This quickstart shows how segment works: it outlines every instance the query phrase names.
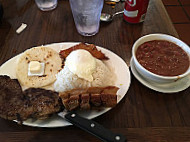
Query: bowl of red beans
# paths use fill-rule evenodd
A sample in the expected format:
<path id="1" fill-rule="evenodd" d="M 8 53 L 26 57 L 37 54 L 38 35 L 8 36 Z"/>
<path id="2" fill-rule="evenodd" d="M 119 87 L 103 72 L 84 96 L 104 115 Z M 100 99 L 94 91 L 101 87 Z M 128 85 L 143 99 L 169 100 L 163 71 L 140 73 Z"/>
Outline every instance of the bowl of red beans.
<path id="1" fill-rule="evenodd" d="M 150 34 L 142 37 L 137 40 L 134 44 L 132 48 L 133 62 L 135 67 L 139 74 L 145 78 L 146 80 L 158 83 L 170 83 L 178 80 L 190 74 L 190 47 L 182 41 L 172 36 L 164 34 Z"/>

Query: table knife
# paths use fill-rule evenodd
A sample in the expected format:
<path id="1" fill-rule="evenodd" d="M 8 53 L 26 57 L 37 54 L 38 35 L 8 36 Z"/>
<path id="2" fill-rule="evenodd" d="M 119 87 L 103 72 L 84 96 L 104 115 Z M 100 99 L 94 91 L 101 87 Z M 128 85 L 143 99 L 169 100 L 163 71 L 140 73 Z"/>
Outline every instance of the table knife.
<path id="1" fill-rule="evenodd" d="M 72 124 L 90 133 L 94 135 L 98 138 L 105 142 L 127 142 L 125 137 L 121 134 L 114 133 L 110 130 L 105 128 L 101 125 L 94 121 L 89 119 L 87 119 L 81 116 L 75 112 L 74 111 L 68 112 L 64 110 L 63 112 L 58 113 L 59 116 L 65 119 Z"/>

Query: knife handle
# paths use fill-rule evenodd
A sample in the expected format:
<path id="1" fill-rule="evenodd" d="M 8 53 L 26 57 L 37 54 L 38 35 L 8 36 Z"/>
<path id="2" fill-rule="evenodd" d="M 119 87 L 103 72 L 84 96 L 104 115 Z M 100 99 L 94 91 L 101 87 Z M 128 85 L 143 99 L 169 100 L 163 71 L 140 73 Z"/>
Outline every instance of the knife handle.
<path id="1" fill-rule="evenodd" d="M 65 117 L 69 122 L 78 127 L 79 127 L 84 130 L 94 135 L 99 138 L 105 142 L 126 142 L 126 138 L 123 135 L 114 133 L 111 131 L 105 128 L 101 125 L 96 122 L 93 121 L 82 117 L 76 113 L 74 112 L 70 112 L 66 114 Z"/>

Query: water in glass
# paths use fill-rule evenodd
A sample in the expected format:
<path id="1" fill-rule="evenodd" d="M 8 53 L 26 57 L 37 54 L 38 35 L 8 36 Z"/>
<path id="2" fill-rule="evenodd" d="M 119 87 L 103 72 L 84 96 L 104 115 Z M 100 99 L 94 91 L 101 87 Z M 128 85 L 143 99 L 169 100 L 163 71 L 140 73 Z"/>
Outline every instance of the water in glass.
<path id="1" fill-rule="evenodd" d="M 56 8 L 57 4 L 57 0 L 35 0 L 36 3 L 39 8 L 43 11 L 48 11 L 53 9 Z"/>
<path id="2" fill-rule="evenodd" d="M 81 35 L 87 36 L 91 36 L 96 34 L 99 30 L 100 18 L 103 5 L 103 0 L 70 0 L 70 3 L 74 19 L 76 27 L 78 31 Z"/>

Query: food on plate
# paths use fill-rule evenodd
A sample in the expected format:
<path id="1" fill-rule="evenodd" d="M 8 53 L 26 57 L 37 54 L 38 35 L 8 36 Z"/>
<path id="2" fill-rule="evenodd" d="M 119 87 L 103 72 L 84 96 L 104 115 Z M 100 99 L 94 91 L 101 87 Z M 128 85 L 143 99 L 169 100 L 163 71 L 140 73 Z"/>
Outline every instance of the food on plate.
<path id="1" fill-rule="evenodd" d="M 174 43 L 168 41 L 162 40 L 152 40 L 154 41 L 149 41 L 142 44 L 138 47 L 136 53 L 136 57 L 139 63 L 145 68 L 151 72 L 157 74 L 157 75 L 170 76 L 175 76 L 180 75 L 186 72 L 188 69 L 190 65 L 190 61 L 189 57 L 185 51 L 180 47 Z"/>
<path id="2" fill-rule="evenodd" d="M 117 103 L 117 96 L 116 94 L 119 88 L 114 86 L 108 86 L 106 87 L 92 87 L 84 89 L 75 89 L 68 91 L 64 92 L 60 92 L 59 95 L 61 97 L 63 105 L 66 107 L 64 108 L 70 111 L 78 108 L 83 109 L 89 109 L 92 107 L 112 107 L 116 105 Z"/>
<path id="3" fill-rule="evenodd" d="M 18 81 L 19 80 L 14 79 L 10 79 L 10 77 L 6 76 L 0 76 L 0 117 L 4 118 L 5 119 L 13 120 L 17 118 L 17 113 L 21 112 L 22 111 L 18 108 L 22 108 L 23 105 L 20 104 L 23 104 L 22 97 L 22 90 L 20 85 Z M 16 114 L 15 112 L 16 110 Z"/>
<path id="4" fill-rule="evenodd" d="M 46 47 L 36 47 L 27 50 L 19 57 L 16 70 L 16 76 L 22 86 L 33 87 L 42 87 L 48 85 L 52 83 L 56 80 L 55 74 L 57 74 L 59 70 L 60 70 L 62 65 L 62 61 L 57 52 L 50 48 Z M 29 65 L 33 64 L 32 65 L 32 66 Z"/>
<path id="5" fill-rule="evenodd" d="M 96 58 L 101 60 L 105 60 L 110 59 L 104 55 L 106 54 L 104 54 L 100 51 L 97 49 L 95 45 L 91 44 L 79 43 L 81 44 L 78 44 L 74 46 L 64 50 L 61 50 L 60 53 L 59 53 L 62 59 L 65 60 L 68 55 L 73 51 L 75 50 L 82 49 L 86 50 L 92 54 L 92 56 Z"/>
<path id="6" fill-rule="evenodd" d="M 12 79 L 8 76 L 4 75 L 0 75 L 0 117 L 10 120 L 16 120 L 21 122 L 30 118 L 41 119 L 45 119 L 52 115 L 61 111 L 62 109 L 62 105 L 64 105 L 65 109 L 69 110 L 73 110 L 78 108 L 83 109 L 89 109 L 94 107 L 98 108 L 103 107 L 114 107 L 117 103 L 117 96 L 116 94 L 119 88 L 115 86 L 97 87 L 93 87 L 81 89 L 75 89 L 63 92 L 58 93 L 54 91 L 48 90 L 41 88 L 29 88 L 23 91 L 17 79 Z"/>
<path id="7" fill-rule="evenodd" d="M 10 77 L 6 75 L 0 75 L 0 89 L 9 88 L 7 89 L 11 90 L 15 92 L 15 94 L 19 94 L 22 93 L 21 85 L 19 83 L 17 79 L 10 79 Z M 2 94 L 1 92 L 0 94 Z"/>
<path id="8" fill-rule="evenodd" d="M 54 84 L 54 87 L 55 91 L 60 92 L 68 91 L 68 90 L 81 88 L 98 87 L 102 87 L 114 85 L 115 81 L 115 75 L 112 69 L 111 69 L 103 62 L 102 61 L 95 58 L 87 51 L 82 49 L 81 49 L 71 52 L 67 57 L 65 61 L 65 65 L 63 69 L 56 75 L 56 79 L 57 79 Z"/>
<path id="9" fill-rule="evenodd" d="M 37 47 L 27 50 L 18 57 L 16 69 L 16 75 L 17 79 L 12 79 L 8 76 L 4 75 L 0 75 L 0 117 L 10 120 L 16 120 L 21 122 L 30 118 L 40 119 L 44 119 L 53 114 L 60 112 L 63 108 L 63 104 L 67 110 L 73 110 L 79 108 L 84 110 L 96 107 L 114 107 L 117 103 L 117 97 L 116 93 L 119 88 L 115 87 L 116 76 L 113 70 L 109 64 L 92 56 L 92 54 L 97 54 L 99 59 L 109 59 L 100 51 L 98 51 L 94 45 L 79 44 L 66 58 L 62 70 L 62 61 L 58 53 L 52 49 L 47 47 Z M 42 88 L 48 88 L 48 86 L 53 84 L 55 91 L 44 89 Z M 85 45 L 85 49 L 76 49 L 83 46 L 81 45 Z M 89 48 L 93 48 L 94 49 L 86 50 Z"/>
<path id="10" fill-rule="evenodd" d="M 78 49 L 80 50 L 76 50 L 70 53 L 65 62 L 65 66 L 67 66 L 72 73 L 77 75 L 79 77 L 91 82 L 93 81 L 93 78 L 92 73 L 95 71 L 96 67 L 96 61 L 94 57 L 87 51 L 82 49 Z"/>
<path id="11" fill-rule="evenodd" d="M 61 110 L 61 104 L 59 98 L 58 93 L 57 93 L 53 91 L 47 90 L 40 88 L 30 88 L 23 91 L 22 90 L 18 80 L 14 79 L 10 79 L 10 77 L 6 76 L 0 76 L 0 117 L 4 118 L 5 119 L 22 121 L 27 119 L 30 118 L 44 119 L 48 117 L 48 116 L 57 112 Z"/>
<path id="12" fill-rule="evenodd" d="M 61 109 L 61 102 L 59 101 L 59 97 L 57 92 L 40 88 L 31 88 L 27 89 L 23 92 L 25 97 L 27 98 L 28 103 L 28 107 L 25 112 L 28 113 L 29 118 L 33 118 L 42 119 L 48 118 L 51 115 L 55 113 L 60 111 Z M 29 110 L 31 111 L 28 111 Z"/>

